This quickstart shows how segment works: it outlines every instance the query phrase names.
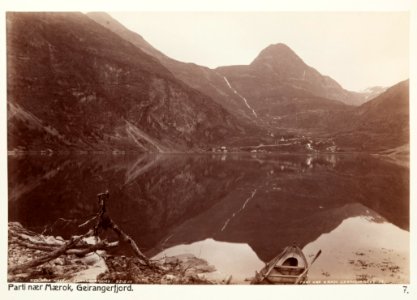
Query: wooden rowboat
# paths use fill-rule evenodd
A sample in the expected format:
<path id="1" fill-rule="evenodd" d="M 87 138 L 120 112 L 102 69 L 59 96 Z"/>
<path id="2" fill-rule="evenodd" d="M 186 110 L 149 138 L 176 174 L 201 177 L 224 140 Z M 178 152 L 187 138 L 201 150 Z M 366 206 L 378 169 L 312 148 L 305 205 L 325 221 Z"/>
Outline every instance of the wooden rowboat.
<path id="1" fill-rule="evenodd" d="M 260 272 L 256 272 L 255 279 L 251 282 L 254 284 L 262 284 L 266 283 L 279 284 L 290 284 L 301 283 L 305 281 L 307 277 L 308 265 L 306 258 L 301 249 L 298 246 L 295 245 L 284 248 L 283 252 L 266 264 L 264 268 Z"/>

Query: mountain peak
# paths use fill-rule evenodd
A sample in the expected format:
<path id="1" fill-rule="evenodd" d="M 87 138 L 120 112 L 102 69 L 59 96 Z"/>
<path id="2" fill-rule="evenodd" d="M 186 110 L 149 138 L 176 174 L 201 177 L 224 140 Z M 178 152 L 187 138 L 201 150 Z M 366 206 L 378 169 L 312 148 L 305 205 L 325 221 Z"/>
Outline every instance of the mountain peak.
<path id="1" fill-rule="evenodd" d="M 278 43 L 274 44 L 271 44 L 263 50 L 276 51 L 289 51 L 293 53 L 294 53 L 292 49 L 287 45 L 283 43 Z"/>
<path id="2" fill-rule="evenodd" d="M 300 57 L 288 46 L 282 43 L 278 43 L 276 44 L 272 44 L 262 50 L 252 63 L 253 64 L 259 64 L 257 63 L 266 64 L 264 63 L 273 64 L 292 64 L 296 63 L 300 64 L 301 62 L 304 66 L 304 63 Z"/>

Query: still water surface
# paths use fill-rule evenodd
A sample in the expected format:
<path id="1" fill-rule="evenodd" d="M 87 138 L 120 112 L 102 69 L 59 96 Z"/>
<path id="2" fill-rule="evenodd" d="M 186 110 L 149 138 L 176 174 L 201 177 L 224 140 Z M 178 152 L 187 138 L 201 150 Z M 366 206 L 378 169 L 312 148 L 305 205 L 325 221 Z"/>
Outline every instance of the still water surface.
<path id="1" fill-rule="evenodd" d="M 232 282 L 243 283 L 285 247 L 293 243 L 301 246 L 309 262 L 320 248 L 323 253 L 309 271 L 309 281 L 314 282 L 385 282 L 408 283 L 409 277 L 409 169 L 370 156 L 360 155 L 236 155 L 129 155 L 109 156 L 97 154 L 78 156 L 37 156 L 9 157 L 9 221 L 16 221 L 33 230 L 67 237 L 73 233 L 77 224 L 95 214 L 97 207 L 96 194 L 106 190 L 110 191 L 109 212 L 113 219 L 136 240 L 141 249 L 150 257 L 191 253 L 206 260 L 218 270 L 206 277 L 225 278 L 232 274 Z"/>

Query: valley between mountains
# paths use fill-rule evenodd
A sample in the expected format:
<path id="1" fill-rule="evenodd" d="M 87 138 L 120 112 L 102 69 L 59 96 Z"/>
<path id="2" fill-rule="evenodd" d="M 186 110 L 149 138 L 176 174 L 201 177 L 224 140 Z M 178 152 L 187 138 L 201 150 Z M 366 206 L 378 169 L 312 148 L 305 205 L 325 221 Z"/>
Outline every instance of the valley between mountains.
<path id="1" fill-rule="evenodd" d="M 389 88 L 373 87 L 362 93 L 348 91 L 334 80 L 308 65 L 288 46 L 278 41 L 262 50 L 249 65 L 225 66 L 213 69 L 195 64 L 177 61 L 157 50 L 138 34 L 129 30 L 106 13 L 20 13 L 7 13 L 7 65 L 8 149 L 10 153 L 40 151 L 44 153 L 92 151 L 173 153 L 178 152 L 355 152 L 359 151 L 387 154 L 407 154 L 409 141 L 409 84 L 408 79 Z"/>

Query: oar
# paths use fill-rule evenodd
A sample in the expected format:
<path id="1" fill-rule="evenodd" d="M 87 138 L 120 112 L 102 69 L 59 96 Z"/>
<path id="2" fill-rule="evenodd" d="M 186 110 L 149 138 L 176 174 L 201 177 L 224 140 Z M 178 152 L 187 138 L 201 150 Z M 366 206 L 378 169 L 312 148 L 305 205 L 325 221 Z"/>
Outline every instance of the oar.
<path id="1" fill-rule="evenodd" d="M 267 270 L 263 275 L 258 273 L 257 271 L 255 274 L 255 282 L 258 283 L 262 283 L 264 279 L 268 276 L 274 267 L 278 259 L 274 259 L 274 261 L 273 262 L 269 264 L 269 268 Z"/>
<path id="2" fill-rule="evenodd" d="M 311 266 L 320 255 L 322 251 L 320 250 L 319 250 L 313 259 L 310 264 L 297 279 L 295 283 L 296 284 L 298 284 L 303 277 L 308 271 Z"/>
<path id="3" fill-rule="evenodd" d="M 261 274 L 260 274 L 257 272 L 256 271 L 254 283 L 261 283 L 270 273 L 279 259 L 282 257 L 284 253 L 286 253 L 287 248 L 285 248 L 283 252 L 282 252 L 276 257 L 266 265 L 266 267 L 268 266 L 267 270 L 262 275 L 262 271 L 261 270 Z"/>

